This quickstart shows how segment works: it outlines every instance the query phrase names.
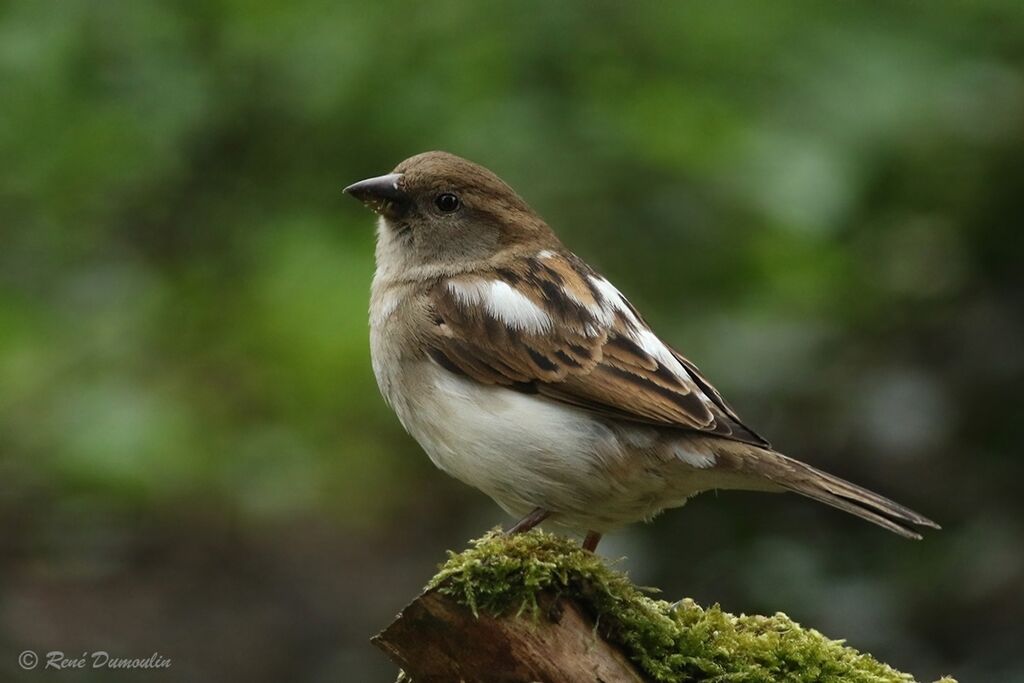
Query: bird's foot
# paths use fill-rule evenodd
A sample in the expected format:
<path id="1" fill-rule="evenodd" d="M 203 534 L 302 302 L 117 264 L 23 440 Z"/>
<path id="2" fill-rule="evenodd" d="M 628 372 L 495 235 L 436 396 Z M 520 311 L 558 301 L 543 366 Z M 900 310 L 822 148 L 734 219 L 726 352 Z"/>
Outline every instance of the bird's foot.
<path id="1" fill-rule="evenodd" d="M 545 520 L 551 513 L 548 511 L 538 507 L 521 519 L 506 532 L 508 534 L 514 534 L 529 531 Z"/>

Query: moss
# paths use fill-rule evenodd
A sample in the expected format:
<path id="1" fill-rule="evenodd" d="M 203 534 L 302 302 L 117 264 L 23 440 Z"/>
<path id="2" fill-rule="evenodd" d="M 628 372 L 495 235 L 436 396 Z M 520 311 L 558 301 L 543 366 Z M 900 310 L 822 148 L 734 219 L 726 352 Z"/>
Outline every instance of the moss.
<path id="1" fill-rule="evenodd" d="M 493 530 L 460 554 L 453 553 L 429 584 L 474 611 L 541 619 L 536 596 L 543 591 L 572 598 L 593 615 L 603 636 L 621 645 L 629 657 L 655 681 L 676 683 L 685 681 L 827 683 L 835 682 L 882 683 L 915 681 L 911 677 L 812 629 L 803 628 L 780 612 L 772 616 L 736 616 L 722 611 L 717 605 L 704 609 L 688 599 L 674 604 L 650 598 L 623 573 L 610 568 L 600 557 L 582 550 L 575 542 L 538 531 L 508 537 Z M 941 683 L 955 683 L 952 678 L 943 678 Z"/>

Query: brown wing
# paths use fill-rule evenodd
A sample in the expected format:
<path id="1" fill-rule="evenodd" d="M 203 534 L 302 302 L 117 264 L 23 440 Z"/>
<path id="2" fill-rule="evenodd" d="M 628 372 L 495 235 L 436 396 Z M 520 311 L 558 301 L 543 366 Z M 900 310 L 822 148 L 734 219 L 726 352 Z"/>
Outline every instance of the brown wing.
<path id="1" fill-rule="evenodd" d="M 429 352 L 432 359 L 445 368 L 485 384 L 495 384 L 539 394 L 605 416 L 669 427 L 677 427 L 709 433 L 765 447 L 767 442 L 743 424 L 715 390 L 691 363 L 661 342 L 624 297 L 613 286 L 572 255 L 544 252 L 536 257 L 490 273 L 460 276 L 439 282 L 430 292 L 435 324 Z"/>

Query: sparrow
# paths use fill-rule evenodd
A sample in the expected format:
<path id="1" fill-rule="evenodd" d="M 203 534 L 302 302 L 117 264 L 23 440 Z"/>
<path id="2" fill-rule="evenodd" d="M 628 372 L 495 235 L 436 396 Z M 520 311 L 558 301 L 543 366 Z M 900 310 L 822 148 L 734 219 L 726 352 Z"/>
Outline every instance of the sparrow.
<path id="1" fill-rule="evenodd" d="M 910 539 L 921 539 L 914 526 L 940 528 L 933 521 L 889 499 L 781 453 L 743 421 L 695 365 L 659 337 L 619 289 L 564 246 L 549 226 L 515 191 L 490 170 L 452 154 L 433 150 L 402 161 L 391 173 L 354 183 L 343 190 L 379 215 L 369 316 L 372 366 L 381 393 L 407 431 L 441 470 L 488 495 L 503 509 L 520 520 L 508 531 L 523 532 L 543 522 L 584 537 L 583 547 L 594 551 L 603 534 L 679 506 L 700 492 L 721 489 L 794 492 L 852 514 Z"/>

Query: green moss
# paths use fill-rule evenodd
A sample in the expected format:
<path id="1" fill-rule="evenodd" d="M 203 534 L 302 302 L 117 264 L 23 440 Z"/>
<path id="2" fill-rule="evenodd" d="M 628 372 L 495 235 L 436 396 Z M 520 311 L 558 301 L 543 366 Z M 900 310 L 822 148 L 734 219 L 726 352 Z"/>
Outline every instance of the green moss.
<path id="1" fill-rule="evenodd" d="M 631 659 L 656 682 L 708 681 L 754 683 L 784 681 L 794 683 L 907 683 L 915 679 L 812 629 L 805 629 L 780 612 L 772 616 L 736 616 L 722 611 L 717 605 L 704 609 L 687 599 L 675 604 L 650 598 L 623 573 L 610 568 L 600 557 L 582 550 L 575 542 L 538 531 L 508 537 L 493 530 L 459 555 L 452 553 L 428 587 L 438 589 L 475 612 L 542 618 L 536 596 L 546 591 L 572 598 L 591 613 L 604 637 L 620 644 Z M 956 683 L 951 678 L 945 678 L 939 683 Z"/>

